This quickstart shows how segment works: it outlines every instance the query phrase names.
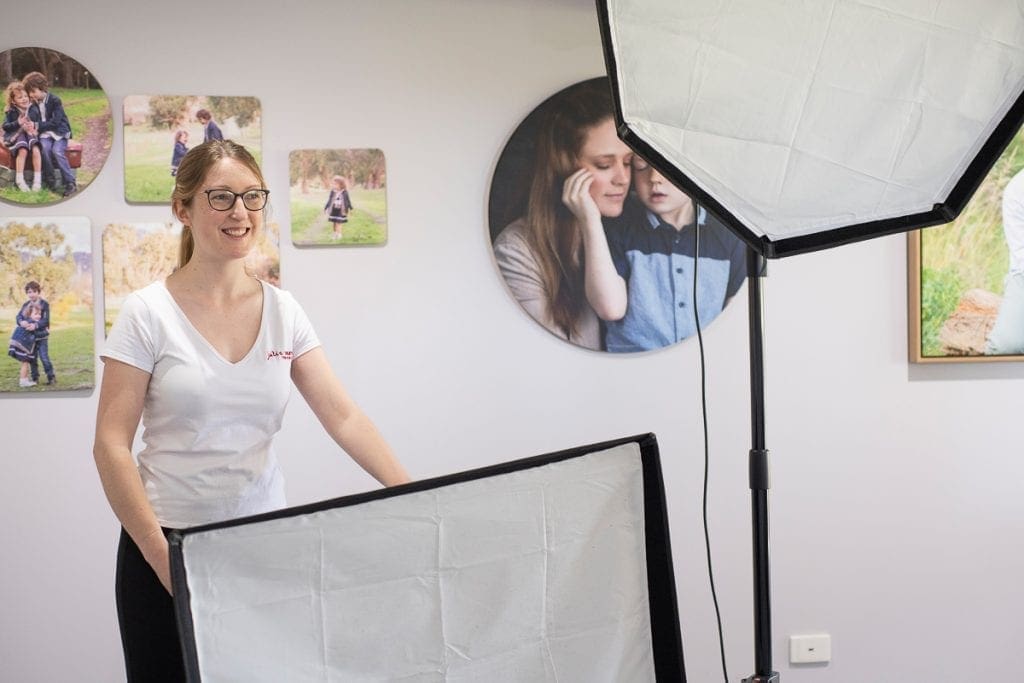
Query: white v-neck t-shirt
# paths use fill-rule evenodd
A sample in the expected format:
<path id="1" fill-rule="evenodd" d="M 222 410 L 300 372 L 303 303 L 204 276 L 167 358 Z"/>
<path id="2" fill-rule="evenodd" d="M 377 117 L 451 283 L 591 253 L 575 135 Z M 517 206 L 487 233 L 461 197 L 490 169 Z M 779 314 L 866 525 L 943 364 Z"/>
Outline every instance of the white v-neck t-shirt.
<path id="1" fill-rule="evenodd" d="M 263 315 L 257 339 L 245 357 L 234 364 L 228 361 L 196 330 L 160 280 L 127 296 L 100 357 L 118 360 L 151 373 L 142 416 L 144 448 L 137 455 L 139 470 L 148 498 L 162 527 L 182 528 L 275 510 L 285 506 L 284 483 L 273 448 L 273 437 L 279 430 L 291 390 L 291 361 L 321 344 L 303 310 L 290 294 L 263 282 Z"/>

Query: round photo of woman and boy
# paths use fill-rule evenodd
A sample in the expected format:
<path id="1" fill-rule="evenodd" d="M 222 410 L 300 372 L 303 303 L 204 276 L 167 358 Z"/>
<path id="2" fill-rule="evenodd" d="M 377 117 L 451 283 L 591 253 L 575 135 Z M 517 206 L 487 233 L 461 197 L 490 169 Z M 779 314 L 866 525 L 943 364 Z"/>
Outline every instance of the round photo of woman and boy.
<path id="1" fill-rule="evenodd" d="M 513 133 L 496 166 L 490 191 L 489 220 L 495 260 L 509 290 L 529 315 L 555 336 L 584 348 L 612 352 L 642 352 L 675 344 L 707 326 L 722 310 L 746 278 L 746 246 L 723 225 L 637 155 L 616 134 L 610 83 L 604 76 L 575 84 L 553 95 L 534 110 Z M 699 257 L 695 259 L 695 232 L 699 229 Z M 698 278 L 694 297 L 694 267 Z"/>
<path id="2" fill-rule="evenodd" d="M 28 47 L 0 52 L 0 76 L 3 80 L 5 109 L 2 143 L 0 147 L 0 199 L 16 204 L 33 205 L 54 203 L 78 193 L 95 178 L 109 154 L 112 142 L 112 120 L 108 99 L 91 73 L 75 60 L 55 50 Z"/>

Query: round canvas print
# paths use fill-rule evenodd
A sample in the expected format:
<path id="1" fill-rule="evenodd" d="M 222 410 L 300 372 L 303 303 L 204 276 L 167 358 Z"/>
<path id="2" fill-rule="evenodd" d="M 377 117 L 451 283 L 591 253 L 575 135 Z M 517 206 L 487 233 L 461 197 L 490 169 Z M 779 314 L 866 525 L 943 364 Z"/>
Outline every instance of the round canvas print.
<path id="1" fill-rule="evenodd" d="M 577 83 L 551 96 L 530 113 L 511 136 L 496 165 L 489 196 L 489 230 L 496 264 L 512 296 L 537 323 L 562 340 L 590 350 L 624 353 L 658 350 L 686 339 L 715 319 L 743 283 L 746 270 L 746 247 L 724 225 L 637 155 L 617 136 L 609 80 L 603 77 Z"/>
<path id="2" fill-rule="evenodd" d="M 98 174 L 109 155 L 113 138 L 111 110 L 108 98 L 91 72 L 76 60 L 56 50 L 38 47 L 22 47 L 0 52 L 0 75 L 3 79 L 4 95 L 3 137 L 0 146 L 0 199 L 16 205 L 47 205 L 62 201 L 84 190 Z"/>

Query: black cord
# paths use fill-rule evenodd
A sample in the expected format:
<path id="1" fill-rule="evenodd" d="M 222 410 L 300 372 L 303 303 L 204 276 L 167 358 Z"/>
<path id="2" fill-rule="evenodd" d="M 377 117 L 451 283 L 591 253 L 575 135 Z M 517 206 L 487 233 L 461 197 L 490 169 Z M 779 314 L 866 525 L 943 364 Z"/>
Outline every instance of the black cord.
<path id="1" fill-rule="evenodd" d="M 727 670 L 722 622 L 715 586 L 708 521 L 709 444 L 709 435 L 707 413 L 706 378 L 705 355 L 697 302 L 698 270 L 700 239 L 700 225 L 695 211 L 694 250 L 693 283 L 692 290 L 692 304 L 699 347 L 701 398 L 704 445 L 704 472 L 702 505 L 703 509 L 703 522 L 709 582 L 716 616 L 723 676 L 725 683 L 729 681 Z"/>

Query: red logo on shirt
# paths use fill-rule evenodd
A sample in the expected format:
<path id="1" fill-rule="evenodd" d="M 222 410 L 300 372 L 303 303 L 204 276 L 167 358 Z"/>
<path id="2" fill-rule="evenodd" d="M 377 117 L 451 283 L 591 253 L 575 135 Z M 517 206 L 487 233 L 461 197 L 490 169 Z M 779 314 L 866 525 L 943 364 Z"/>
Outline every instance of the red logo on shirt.
<path id="1" fill-rule="evenodd" d="M 291 360 L 293 356 L 293 351 L 290 350 L 284 351 L 271 350 L 267 356 L 267 360 L 277 357 L 287 360 Z"/>

